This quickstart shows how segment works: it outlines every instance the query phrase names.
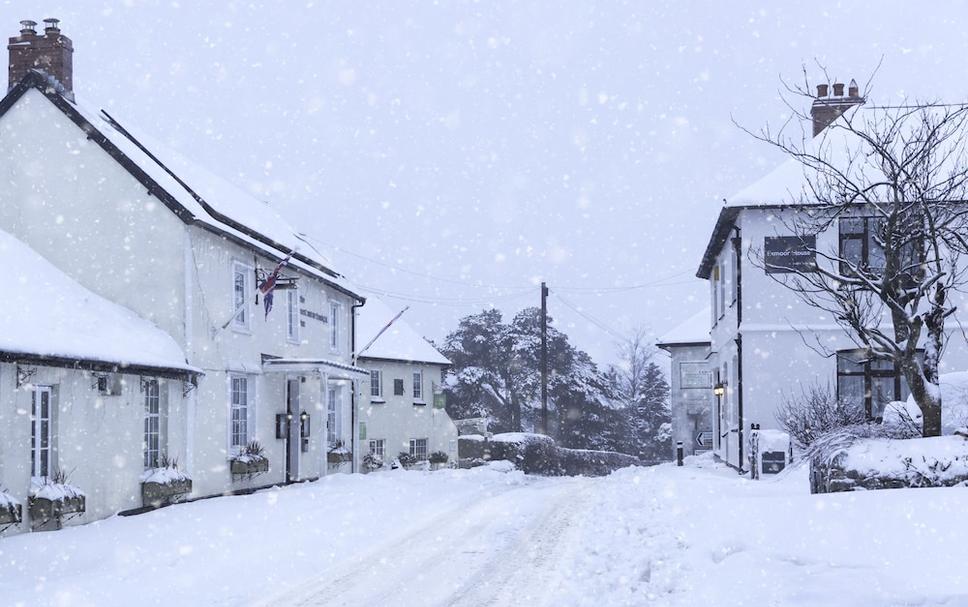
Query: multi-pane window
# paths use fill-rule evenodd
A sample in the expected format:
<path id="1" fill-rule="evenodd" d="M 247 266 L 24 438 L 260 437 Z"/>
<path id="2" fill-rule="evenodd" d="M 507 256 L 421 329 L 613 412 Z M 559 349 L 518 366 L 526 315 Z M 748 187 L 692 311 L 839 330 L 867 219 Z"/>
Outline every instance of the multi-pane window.
<path id="1" fill-rule="evenodd" d="M 329 387 L 327 391 L 327 442 L 332 446 L 337 442 L 338 438 L 338 389 L 335 387 Z"/>
<path id="2" fill-rule="evenodd" d="M 330 302 L 329 308 L 330 338 L 330 346 L 332 351 L 339 352 L 339 342 L 341 330 L 340 312 L 341 308 L 340 304 L 336 302 Z"/>
<path id="3" fill-rule="evenodd" d="M 298 341 L 299 335 L 299 313 L 298 306 L 299 302 L 298 291 L 296 288 L 286 289 L 287 317 L 287 336 L 289 340 Z"/>
<path id="4" fill-rule="evenodd" d="M 162 416 L 159 384 L 157 380 L 146 381 L 144 386 L 145 404 L 144 435 L 144 465 L 146 469 L 156 468 L 160 465 L 162 441 Z"/>
<path id="5" fill-rule="evenodd" d="M 376 397 L 378 398 L 382 397 L 382 372 L 379 370 L 370 370 L 370 391 L 371 397 Z"/>
<path id="6" fill-rule="evenodd" d="M 906 400 L 909 394 L 909 390 L 906 381 L 892 361 L 872 358 L 866 350 L 838 351 L 837 358 L 837 391 L 839 400 L 846 403 L 863 407 L 869 419 L 883 418 L 884 407 L 891 401 Z"/>
<path id="7" fill-rule="evenodd" d="M 842 274 L 850 273 L 850 265 L 876 274 L 882 273 L 886 265 L 886 260 L 883 242 L 883 233 L 884 219 L 876 217 L 844 217 L 839 220 L 840 255 L 842 259 L 840 270 Z M 920 270 L 921 248 L 916 240 L 912 239 L 901 243 L 898 272 L 913 278 Z"/>
<path id="8" fill-rule="evenodd" d="M 385 455 L 385 439 L 374 439 L 369 441 L 369 452 L 374 455 L 378 456 L 382 459 Z"/>
<path id="9" fill-rule="evenodd" d="M 231 380 L 230 411 L 231 416 L 230 437 L 230 446 L 237 451 L 246 446 L 249 440 L 249 391 L 248 378 L 244 376 L 232 376 Z"/>
<path id="10" fill-rule="evenodd" d="M 419 439 L 410 439 L 410 455 L 421 461 L 427 459 L 427 438 L 421 438 Z"/>
<path id="11" fill-rule="evenodd" d="M 412 376 L 413 386 L 413 397 L 418 400 L 423 398 L 423 392 L 422 387 L 423 375 L 421 370 L 413 372 Z"/>
<path id="12" fill-rule="evenodd" d="M 249 291 L 249 268 L 243 264 L 239 263 L 233 263 L 233 309 L 235 312 L 233 319 L 233 326 L 241 328 L 248 328 L 249 324 L 248 303 Z"/>
<path id="13" fill-rule="evenodd" d="M 404 379 L 394 379 L 394 396 L 402 396 L 405 394 L 404 383 Z"/>
<path id="14" fill-rule="evenodd" d="M 53 469 L 52 456 L 52 405 L 51 401 L 52 389 L 48 386 L 38 386 L 33 389 L 32 400 L 31 423 L 31 473 L 33 477 L 49 477 Z"/>

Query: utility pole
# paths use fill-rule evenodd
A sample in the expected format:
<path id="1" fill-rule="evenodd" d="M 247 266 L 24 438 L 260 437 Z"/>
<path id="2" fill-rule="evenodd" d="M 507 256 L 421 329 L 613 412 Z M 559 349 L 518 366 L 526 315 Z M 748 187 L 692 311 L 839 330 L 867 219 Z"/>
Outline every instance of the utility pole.
<path id="1" fill-rule="evenodd" d="M 549 292 L 545 282 L 541 282 L 541 406 L 542 404 L 541 417 L 542 433 L 548 436 L 549 432 L 548 422 L 547 389 L 548 372 L 547 361 L 547 296 Z"/>

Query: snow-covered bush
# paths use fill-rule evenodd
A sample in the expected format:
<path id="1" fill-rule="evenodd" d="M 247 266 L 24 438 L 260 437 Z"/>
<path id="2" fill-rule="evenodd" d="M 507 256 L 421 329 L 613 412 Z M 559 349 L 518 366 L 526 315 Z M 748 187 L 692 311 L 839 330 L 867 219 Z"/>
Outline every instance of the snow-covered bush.
<path id="1" fill-rule="evenodd" d="M 837 399 L 829 384 L 815 383 L 801 389 L 800 396 L 787 396 L 777 408 L 775 416 L 780 427 L 789 434 L 800 449 L 807 449 L 820 437 L 832 431 L 865 423 L 866 413 L 863 406 L 843 401 Z"/>
<path id="2" fill-rule="evenodd" d="M 416 457 L 407 452 L 399 452 L 397 459 L 400 465 L 405 468 L 408 468 L 415 465 L 418 461 Z"/>
<path id="3" fill-rule="evenodd" d="M 430 454 L 428 458 L 430 463 L 433 464 L 438 465 L 447 463 L 449 457 L 447 453 L 442 451 L 435 451 Z"/>
<path id="4" fill-rule="evenodd" d="M 380 455 L 373 453 L 366 453 L 362 459 L 362 466 L 365 472 L 372 472 L 383 468 L 384 463 L 383 459 Z"/>
<path id="5" fill-rule="evenodd" d="M 880 438 L 857 440 L 836 452 L 826 460 L 812 461 L 812 467 L 822 470 L 823 476 L 817 479 L 820 483 L 814 492 L 830 492 L 866 489 L 940 487 L 968 484 L 968 441 L 964 435 L 898 440 Z"/>
<path id="6" fill-rule="evenodd" d="M 952 435 L 957 430 L 968 425 L 968 372 L 957 372 L 940 375 L 940 382 L 942 413 L 942 435 Z M 905 402 L 890 403 L 884 413 L 884 422 L 903 426 L 914 430 L 917 435 L 921 435 L 923 426 L 922 413 L 912 396 Z"/>

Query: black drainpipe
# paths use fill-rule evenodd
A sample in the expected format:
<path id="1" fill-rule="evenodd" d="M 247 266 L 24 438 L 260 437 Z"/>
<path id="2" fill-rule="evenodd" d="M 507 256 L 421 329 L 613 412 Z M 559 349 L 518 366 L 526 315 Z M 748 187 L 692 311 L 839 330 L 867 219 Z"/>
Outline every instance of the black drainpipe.
<path id="1" fill-rule="evenodd" d="M 736 367 L 737 377 L 737 400 L 739 440 L 738 450 L 740 474 L 743 474 L 743 455 L 744 451 L 743 444 L 744 429 L 743 410 L 743 364 L 742 335 L 740 331 L 742 320 L 742 280 L 741 263 L 742 241 L 739 229 L 734 226 L 735 235 L 732 241 L 735 255 L 736 297 L 737 335 L 735 341 L 737 348 L 737 363 Z"/>
<path id="2" fill-rule="evenodd" d="M 358 431 L 356 417 L 356 395 L 354 382 L 351 382 L 351 435 L 352 439 L 351 448 L 351 452 L 354 456 L 351 462 L 351 473 L 355 473 L 357 465 L 355 456 L 357 452 L 356 448 L 358 437 Z M 357 362 L 356 355 L 355 324 L 356 309 L 362 307 L 366 303 L 358 301 L 351 306 L 351 364 L 355 367 Z"/>

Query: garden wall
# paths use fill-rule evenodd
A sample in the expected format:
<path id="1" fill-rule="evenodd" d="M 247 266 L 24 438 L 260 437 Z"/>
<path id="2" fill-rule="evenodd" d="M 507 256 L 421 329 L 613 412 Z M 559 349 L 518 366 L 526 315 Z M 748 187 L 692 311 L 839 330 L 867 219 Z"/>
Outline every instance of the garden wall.
<path id="1" fill-rule="evenodd" d="M 548 476 L 604 476 L 620 468 L 641 464 L 640 460 L 632 456 L 613 452 L 570 449 L 557 446 L 552 438 L 542 435 L 523 433 L 495 434 L 489 439 L 479 435 L 462 436 L 457 440 L 461 467 L 471 467 L 481 465 L 489 461 L 508 460 L 525 473 Z"/>

